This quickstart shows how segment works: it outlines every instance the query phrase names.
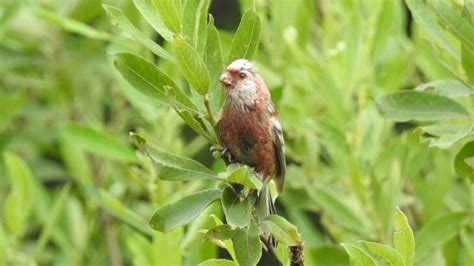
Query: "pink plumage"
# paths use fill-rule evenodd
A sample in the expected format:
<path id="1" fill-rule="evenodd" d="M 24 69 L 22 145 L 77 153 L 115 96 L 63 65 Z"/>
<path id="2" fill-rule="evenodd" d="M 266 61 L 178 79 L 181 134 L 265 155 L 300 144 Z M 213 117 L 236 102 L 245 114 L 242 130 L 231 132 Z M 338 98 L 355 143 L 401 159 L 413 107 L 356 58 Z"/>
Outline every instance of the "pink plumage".
<path id="1" fill-rule="evenodd" d="M 220 80 L 224 87 L 225 97 L 225 101 L 219 126 L 220 137 L 223 145 L 230 153 L 233 160 L 253 167 L 260 178 L 265 181 L 268 178 L 274 178 L 279 192 L 283 190 L 285 172 L 286 168 L 286 164 L 284 152 L 284 143 L 282 131 L 278 114 L 271 100 L 269 90 L 250 62 L 244 59 L 240 59 L 233 62 L 226 68 L 225 72 L 221 75 Z"/>

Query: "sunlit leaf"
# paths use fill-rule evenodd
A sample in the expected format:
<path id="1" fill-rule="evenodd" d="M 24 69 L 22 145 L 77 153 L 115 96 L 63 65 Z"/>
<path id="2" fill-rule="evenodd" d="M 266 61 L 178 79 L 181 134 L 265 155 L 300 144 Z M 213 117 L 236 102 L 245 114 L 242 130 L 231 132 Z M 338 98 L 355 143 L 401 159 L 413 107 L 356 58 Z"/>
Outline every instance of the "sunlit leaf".
<path id="1" fill-rule="evenodd" d="M 474 83 L 474 51 L 466 47 L 466 45 L 462 45 L 461 54 L 461 60 L 464 71 L 469 80 L 470 84 L 473 85 Z"/>
<path id="2" fill-rule="evenodd" d="M 180 33 L 181 31 L 180 15 L 181 11 L 180 4 L 180 0 L 153 0 L 154 4 L 159 12 L 161 18 L 165 24 L 169 29 L 175 33 Z"/>
<path id="3" fill-rule="evenodd" d="M 168 29 L 161 18 L 158 11 L 153 2 L 155 0 L 133 0 L 134 4 L 139 11 L 145 19 L 155 30 L 161 36 L 168 41 L 172 41 L 173 36 L 173 32 Z"/>
<path id="4" fill-rule="evenodd" d="M 233 187 L 226 186 L 222 192 L 222 204 L 227 223 L 234 227 L 243 227 L 248 225 L 250 221 L 251 213 L 251 209 L 250 202 L 248 197 L 241 199 L 240 195 L 235 191 Z"/>
<path id="5" fill-rule="evenodd" d="M 354 245 L 350 244 L 342 244 L 342 245 L 348 254 L 350 259 L 351 265 L 352 266 L 375 266 L 377 265 L 373 258 L 370 257 L 365 251 L 358 247 Z"/>
<path id="6" fill-rule="evenodd" d="M 469 96 L 474 94 L 474 90 L 461 82 L 457 80 L 437 80 L 426 83 L 419 84 L 415 89 L 417 91 L 425 91 L 432 88 L 435 93 L 450 98 L 464 97 Z"/>
<path id="7" fill-rule="evenodd" d="M 214 114 L 217 114 L 219 111 L 223 102 L 223 90 L 219 83 L 219 77 L 222 73 L 224 69 L 224 62 L 222 48 L 219 31 L 217 29 L 214 25 L 214 18 L 210 15 L 209 19 L 209 23 L 207 27 L 207 38 L 205 56 L 205 61 L 209 71 L 210 77 L 210 101 L 211 109 Z"/>
<path id="8" fill-rule="evenodd" d="M 206 239 L 210 239 L 210 238 L 214 239 L 225 240 L 231 239 L 235 234 L 236 232 L 230 225 L 226 224 L 222 224 L 212 228 L 207 231 L 204 237 Z"/>
<path id="9" fill-rule="evenodd" d="M 400 253 L 396 250 L 389 246 L 377 243 L 365 241 L 361 241 L 373 255 L 377 256 L 383 259 L 388 265 L 397 266 L 403 266 L 406 264 L 405 263 Z"/>
<path id="10" fill-rule="evenodd" d="M 467 21 L 461 14 L 455 11 L 447 4 L 439 0 L 432 0 L 427 2 L 432 9 L 434 13 L 437 17 L 443 27 L 453 34 L 460 42 L 466 45 L 470 50 L 474 50 L 474 28 L 472 24 Z"/>
<path id="11" fill-rule="evenodd" d="M 262 247 L 259 236 L 259 231 L 257 225 L 252 222 L 249 226 L 242 228 L 237 229 L 236 233 L 233 239 L 234 246 L 236 258 L 240 266 L 251 266 L 256 265 L 260 258 L 262 254 Z"/>
<path id="12" fill-rule="evenodd" d="M 182 248 L 180 244 L 182 240 L 183 236 L 183 228 L 177 228 L 169 233 L 154 232 L 152 247 L 151 253 L 152 251 L 154 261 L 153 265 L 160 266 L 179 265 L 183 265 L 185 251 Z"/>
<path id="13" fill-rule="evenodd" d="M 393 222 L 394 231 L 393 234 L 393 241 L 395 249 L 400 253 L 404 261 L 407 266 L 413 265 L 414 254 L 415 250 L 415 242 L 414 238 L 413 233 L 409 225 L 408 220 L 402 211 L 398 207 L 394 213 Z"/>
<path id="14" fill-rule="evenodd" d="M 172 47 L 172 51 L 176 59 L 178 65 L 183 75 L 189 83 L 198 93 L 202 95 L 206 94 L 209 88 L 209 73 L 206 66 L 204 62 L 195 49 L 181 39 L 178 38 L 174 40 Z"/>
<path id="15" fill-rule="evenodd" d="M 474 141 L 469 141 L 471 142 L 466 143 L 463 147 L 457 154 L 455 158 L 454 165 L 454 167 L 458 175 L 468 178 L 474 183 Z"/>
<path id="16" fill-rule="evenodd" d="M 163 151 L 156 149 L 148 145 L 145 145 L 145 150 L 146 152 L 153 162 L 159 166 L 159 178 L 164 180 L 175 181 L 181 181 L 199 179 L 216 179 L 217 177 L 212 171 L 200 163 L 196 161 L 189 158 L 183 157 L 176 155 Z"/>
<path id="17" fill-rule="evenodd" d="M 25 101 L 25 95 L 22 93 L 18 93 L 18 94 L 0 99 L 0 132 L 8 126 L 20 112 L 22 108 Z"/>
<path id="18" fill-rule="evenodd" d="M 457 142 L 470 134 L 473 130 L 473 124 L 467 119 L 459 121 L 450 121 L 450 120 L 426 126 L 421 127 L 422 130 L 427 133 L 437 137 L 432 137 L 428 138 L 430 141 L 430 146 L 434 147 L 445 148 L 449 148 Z"/>
<path id="19" fill-rule="evenodd" d="M 459 58 L 456 51 L 450 42 L 443 30 L 436 22 L 432 15 L 427 11 L 427 7 L 425 6 L 425 2 L 417 0 L 406 0 L 407 5 L 411 12 L 411 13 L 415 20 L 437 43 L 439 45 L 452 56 L 455 58 Z"/>
<path id="20" fill-rule="evenodd" d="M 238 266 L 238 264 L 233 261 L 229 260 L 221 259 L 209 259 L 211 260 L 207 260 L 199 264 L 198 266 Z"/>
<path id="21" fill-rule="evenodd" d="M 237 59 L 245 58 L 251 60 L 255 54 L 257 50 L 260 39 L 261 33 L 261 24 L 260 19 L 256 13 L 254 8 L 250 8 L 244 13 L 242 17 L 238 28 L 233 39 L 232 44 L 229 55 L 227 61 L 229 63 Z"/>
<path id="22" fill-rule="evenodd" d="M 250 168 L 247 165 L 230 164 L 227 168 L 225 172 L 220 173 L 219 175 L 222 179 L 226 179 L 230 182 L 234 183 L 241 184 L 251 189 L 255 189 L 260 190 L 262 186 L 262 182 L 258 179 Z"/>
<path id="23" fill-rule="evenodd" d="M 331 246 L 320 246 L 315 248 L 307 246 L 306 248 L 305 257 L 305 262 L 310 265 L 308 261 L 312 261 L 315 265 L 317 263 L 321 265 L 328 265 L 348 266 L 350 265 L 349 258 L 348 254 L 342 248 L 338 248 Z"/>
<path id="24" fill-rule="evenodd" d="M 185 110 L 182 111 L 179 111 L 178 113 L 182 119 L 186 122 L 186 124 L 190 127 L 198 134 L 204 137 L 213 143 L 215 142 L 212 138 L 202 126 L 196 118 L 189 111 Z"/>
<path id="25" fill-rule="evenodd" d="M 188 96 L 178 87 L 174 81 L 152 63 L 138 56 L 128 53 L 119 53 L 115 55 L 115 67 L 131 85 L 142 93 L 162 103 L 167 104 L 178 109 L 185 109 L 192 112 L 196 112 L 197 108 Z"/>
<path id="26" fill-rule="evenodd" d="M 279 242 L 285 245 L 292 246 L 300 244 L 302 240 L 301 239 L 296 226 L 295 226 L 282 217 L 277 215 L 268 215 L 264 220 L 264 222 L 267 226 L 269 231 L 274 238 Z"/>
<path id="27" fill-rule="evenodd" d="M 209 204 L 215 200 L 221 198 L 221 190 L 213 189 L 206 190 L 200 191 L 184 197 L 175 202 L 167 204 L 159 208 L 153 215 L 150 221 L 150 226 L 155 230 L 165 233 L 169 232 L 178 227 L 187 224 L 197 217 Z"/>
<path id="28" fill-rule="evenodd" d="M 404 121 L 413 120 L 428 121 L 448 119 L 465 118 L 469 116 L 469 114 L 462 105 L 448 98 L 431 93 L 414 91 L 403 91 L 381 96 L 376 99 L 377 107 L 381 115 L 386 118 L 397 121 Z"/>
<path id="29" fill-rule="evenodd" d="M 162 58 L 170 61 L 174 61 L 174 58 L 165 50 L 163 48 L 137 29 L 128 19 L 120 9 L 104 4 L 103 7 L 112 20 L 122 29 L 127 32 L 137 41 L 152 51 L 156 55 Z"/>
<path id="30" fill-rule="evenodd" d="M 209 8 L 210 0 L 197 0 L 193 1 L 186 1 L 183 11 L 183 25 L 182 32 L 185 41 L 195 48 L 197 52 L 201 55 L 204 49 L 204 46 L 206 42 L 206 37 L 207 33 L 206 31 L 208 8 Z"/>
<path id="31" fill-rule="evenodd" d="M 14 236 L 19 236 L 23 234 L 26 228 L 28 220 L 33 204 L 34 196 L 33 191 L 34 187 L 32 174 L 30 169 L 24 160 L 16 154 L 7 151 L 3 153 L 5 165 L 8 175 L 11 189 L 4 202 L 3 211 L 4 222 L 7 230 Z"/>

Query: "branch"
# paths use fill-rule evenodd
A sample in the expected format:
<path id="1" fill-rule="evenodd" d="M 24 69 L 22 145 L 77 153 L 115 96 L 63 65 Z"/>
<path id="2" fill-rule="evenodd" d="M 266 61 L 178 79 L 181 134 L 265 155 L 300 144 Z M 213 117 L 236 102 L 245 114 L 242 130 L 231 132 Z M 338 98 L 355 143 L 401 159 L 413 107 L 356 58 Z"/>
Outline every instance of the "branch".
<path id="1" fill-rule="evenodd" d="M 273 246 L 271 242 L 270 244 L 270 240 L 262 235 L 261 234 L 260 239 L 264 244 L 266 247 L 268 254 L 274 259 L 278 266 L 283 266 L 283 264 L 280 259 L 279 259 Z"/>

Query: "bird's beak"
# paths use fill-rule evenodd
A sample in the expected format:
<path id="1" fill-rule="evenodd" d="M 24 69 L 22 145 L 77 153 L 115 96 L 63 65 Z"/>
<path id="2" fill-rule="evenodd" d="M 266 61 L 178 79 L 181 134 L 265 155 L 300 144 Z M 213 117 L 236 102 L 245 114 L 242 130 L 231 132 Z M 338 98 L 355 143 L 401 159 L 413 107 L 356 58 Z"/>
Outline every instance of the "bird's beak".
<path id="1" fill-rule="evenodd" d="M 232 80 L 231 79 L 227 74 L 228 73 L 225 73 L 221 75 L 219 79 L 221 83 L 225 86 L 228 86 L 232 84 Z"/>

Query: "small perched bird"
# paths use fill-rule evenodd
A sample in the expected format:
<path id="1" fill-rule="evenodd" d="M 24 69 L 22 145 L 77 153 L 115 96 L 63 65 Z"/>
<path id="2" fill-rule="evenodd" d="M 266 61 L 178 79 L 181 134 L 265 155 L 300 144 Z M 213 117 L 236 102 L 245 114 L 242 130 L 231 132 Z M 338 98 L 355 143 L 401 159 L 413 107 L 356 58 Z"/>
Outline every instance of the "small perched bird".
<path id="1" fill-rule="evenodd" d="M 286 167 L 283 133 L 278 114 L 274 105 L 271 100 L 270 93 L 266 85 L 249 60 L 239 59 L 230 64 L 219 78 L 224 88 L 225 100 L 221 118 L 219 122 L 219 134 L 225 153 L 230 153 L 231 161 L 245 164 L 254 168 L 257 175 L 264 183 L 260 198 L 264 198 L 264 202 L 260 201 L 260 206 L 268 208 L 266 215 L 276 212 L 267 185 L 270 178 L 274 178 L 279 194 L 283 190 Z"/>

